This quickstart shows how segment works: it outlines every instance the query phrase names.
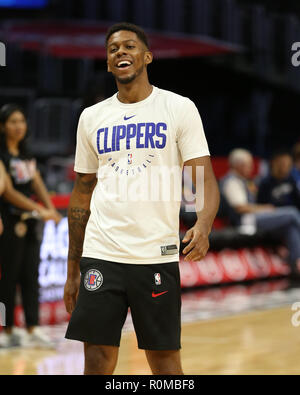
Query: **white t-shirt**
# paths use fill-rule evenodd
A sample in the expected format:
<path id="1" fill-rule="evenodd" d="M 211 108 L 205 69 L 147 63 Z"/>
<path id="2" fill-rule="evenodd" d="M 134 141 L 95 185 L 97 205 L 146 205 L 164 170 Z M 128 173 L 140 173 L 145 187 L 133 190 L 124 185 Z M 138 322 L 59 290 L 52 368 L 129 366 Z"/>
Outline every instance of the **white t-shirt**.
<path id="1" fill-rule="evenodd" d="M 233 207 L 244 205 L 248 204 L 249 202 L 248 196 L 245 184 L 239 177 L 235 176 L 235 177 L 230 178 L 224 182 L 223 188 L 223 192 L 229 204 Z"/>
<path id="2" fill-rule="evenodd" d="M 128 264 L 154 264 L 179 261 L 179 215 L 182 186 L 182 170 L 184 162 L 196 158 L 210 155 L 200 116 L 196 107 L 189 99 L 173 93 L 153 87 L 153 92 L 143 101 L 132 104 L 124 104 L 119 101 L 117 95 L 84 110 L 79 120 L 75 164 L 75 171 L 84 174 L 98 173 L 98 181 L 91 200 L 91 213 L 86 229 L 83 250 L 83 257 L 99 259 Z"/>

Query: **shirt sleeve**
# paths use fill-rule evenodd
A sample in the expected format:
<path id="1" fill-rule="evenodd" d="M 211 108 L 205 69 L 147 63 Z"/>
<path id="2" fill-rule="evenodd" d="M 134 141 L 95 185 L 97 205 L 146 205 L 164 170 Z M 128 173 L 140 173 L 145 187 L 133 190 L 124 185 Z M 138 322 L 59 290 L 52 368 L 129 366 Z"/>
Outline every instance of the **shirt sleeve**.
<path id="1" fill-rule="evenodd" d="M 88 135 L 88 131 L 86 126 L 85 117 L 86 115 L 84 110 L 80 117 L 78 125 L 77 134 L 77 141 L 75 159 L 75 164 L 74 168 L 75 172 L 86 174 L 84 173 L 90 174 L 97 173 L 98 171 L 99 164 L 97 155 L 93 147 Z"/>
<path id="2" fill-rule="evenodd" d="M 183 162 L 200 157 L 206 156 L 210 156 L 210 154 L 200 115 L 195 105 L 192 101 L 188 99 L 180 109 L 181 118 L 178 127 L 177 141 Z"/>
<path id="3" fill-rule="evenodd" d="M 239 180 L 232 178 L 225 182 L 222 189 L 223 189 L 223 193 L 229 204 L 233 207 L 244 205 L 248 203 L 248 198 L 247 193 L 243 185 Z"/>

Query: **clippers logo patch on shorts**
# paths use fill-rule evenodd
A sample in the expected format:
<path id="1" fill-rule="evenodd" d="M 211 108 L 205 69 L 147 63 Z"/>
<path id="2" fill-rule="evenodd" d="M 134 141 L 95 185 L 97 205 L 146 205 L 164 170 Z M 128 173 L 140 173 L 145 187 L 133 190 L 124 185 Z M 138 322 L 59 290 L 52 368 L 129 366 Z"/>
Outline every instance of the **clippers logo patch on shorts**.
<path id="1" fill-rule="evenodd" d="M 92 269 L 87 272 L 84 279 L 84 284 L 85 288 L 89 291 L 95 291 L 99 289 L 102 286 L 103 282 L 103 277 L 101 273 L 97 270 Z"/>
<path id="2" fill-rule="evenodd" d="M 156 273 L 154 276 L 155 280 L 155 284 L 157 285 L 161 285 L 161 277 L 160 273 Z"/>
<path id="3" fill-rule="evenodd" d="M 178 249 L 176 245 L 171 245 L 167 246 L 162 246 L 161 249 L 161 255 L 163 256 L 170 255 L 174 255 L 178 253 Z"/>

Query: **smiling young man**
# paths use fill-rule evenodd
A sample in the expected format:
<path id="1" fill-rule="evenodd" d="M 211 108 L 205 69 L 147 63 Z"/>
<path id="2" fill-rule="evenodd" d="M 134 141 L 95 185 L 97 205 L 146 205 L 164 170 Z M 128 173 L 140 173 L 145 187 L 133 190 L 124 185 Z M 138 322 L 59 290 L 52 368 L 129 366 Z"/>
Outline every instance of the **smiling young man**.
<path id="1" fill-rule="evenodd" d="M 184 251 L 188 260 L 201 260 L 206 254 L 209 247 L 208 237 L 219 205 L 219 190 L 212 170 L 208 148 L 200 117 L 195 105 L 188 99 L 170 92 L 156 88 L 149 83 L 147 69 L 153 59 L 146 36 L 142 29 L 134 25 L 123 23 L 112 26 L 107 35 L 107 57 L 108 71 L 114 75 L 119 93 L 102 102 L 84 110 L 79 121 L 75 165 L 77 176 L 69 207 L 69 226 L 70 240 L 68 262 L 68 275 L 64 297 L 67 311 L 72 314 L 66 337 L 84 342 L 85 358 L 85 374 L 113 374 L 117 361 L 122 327 L 130 308 L 139 348 L 144 349 L 153 374 L 183 374 L 180 359 L 181 305 L 179 263 L 179 221 L 180 199 L 175 201 L 170 198 L 155 199 L 151 194 L 159 187 L 169 183 L 181 195 L 182 165 L 192 166 L 195 180 L 196 166 L 204 166 L 204 209 L 197 213 L 198 219 L 194 227 L 187 232 L 184 242 L 189 242 Z M 142 196 L 138 193 L 145 192 L 145 181 L 158 170 L 165 169 L 174 172 L 152 178 L 149 189 L 151 197 Z"/>

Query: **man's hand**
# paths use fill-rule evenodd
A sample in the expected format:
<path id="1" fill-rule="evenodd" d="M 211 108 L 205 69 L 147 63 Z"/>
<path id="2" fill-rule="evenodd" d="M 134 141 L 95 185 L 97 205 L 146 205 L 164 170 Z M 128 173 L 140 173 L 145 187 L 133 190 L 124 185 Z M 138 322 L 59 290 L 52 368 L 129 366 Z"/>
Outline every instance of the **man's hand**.
<path id="1" fill-rule="evenodd" d="M 199 186 L 197 180 L 197 168 L 204 168 L 204 184 L 199 187 L 203 189 L 204 194 L 203 205 L 198 202 L 199 209 L 197 206 L 197 196 L 196 199 L 196 211 L 198 219 L 194 227 L 187 232 L 183 240 L 183 244 L 189 242 L 182 253 L 189 254 L 185 257 L 185 261 L 191 260 L 194 261 L 198 261 L 204 258 L 209 248 L 209 240 L 208 238 L 210 233 L 219 207 L 220 199 L 220 195 L 218 185 L 213 170 L 210 158 L 211 157 L 207 156 L 193 159 L 185 162 L 185 167 L 192 168 L 192 174 L 193 184 L 197 189 Z"/>
<path id="2" fill-rule="evenodd" d="M 67 279 L 64 290 L 64 301 L 66 309 L 69 314 L 72 314 L 75 308 L 79 291 L 80 283 L 80 274 L 78 277 L 71 279 Z"/>
<path id="3" fill-rule="evenodd" d="M 262 207 L 262 211 L 268 212 L 272 212 L 276 210 L 276 207 L 274 205 L 270 204 L 264 204 Z"/>
<path id="4" fill-rule="evenodd" d="M 49 209 L 45 208 L 42 206 L 40 206 L 37 211 L 43 220 L 44 221 L 54 220 L 57 225 L 61 220 L 62 218 L 62 216 L 57 210 L 53 209 Z"/>
<path id="5" fill-rule="evenodd" d="M 208 251 L 209 247 L 209 231 L 206 226 L 201 224 L 197 223 L 194 227 L 188 230 L 183 240 L 183 244 L 184 243 L 190 242 L 183 251 L 184 255 L 188 254 L 184 260 L 187 261 L 199 261 L 203 259 L 206 255 Z"/>
<path id="6" fill-rule="evenodd" d="M 55 222 L 57 226 L 58 225 L 62 219 L 62 215 L 55 209 L 53 209 L 51 210 L 52 214 L 52 218 Z"/>

